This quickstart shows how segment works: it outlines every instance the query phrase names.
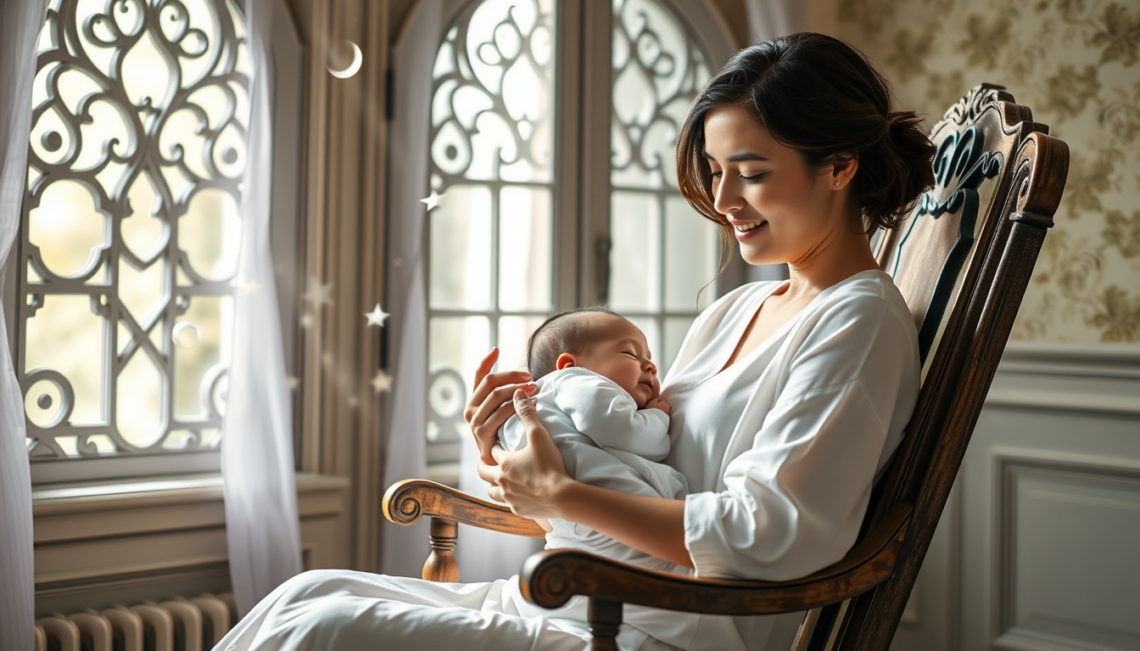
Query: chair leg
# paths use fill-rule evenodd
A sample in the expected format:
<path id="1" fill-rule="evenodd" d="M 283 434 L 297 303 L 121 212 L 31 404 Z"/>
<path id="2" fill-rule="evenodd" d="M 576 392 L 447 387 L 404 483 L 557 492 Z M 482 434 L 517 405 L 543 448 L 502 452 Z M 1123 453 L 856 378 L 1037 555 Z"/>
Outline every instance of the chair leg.
<path id="1" fill-rule="evenodd" d="M 453 554 L 457 539 L 458 531 L 457 523 L 445 519 L 432 517 L 430 521 L 430 544 L 432 551 L 422 569 L 422 579 L 430 581 L 455 583 L 459 582 L 459 569 Z"/>
<path id="2" fill-rule="evenodd" d="M 591 638 L 589 651 L 618 651 L 616 639 L 622 620 L 623 603 L 590 597 L 588 603 L 587 617 L 591 630 Z"/>

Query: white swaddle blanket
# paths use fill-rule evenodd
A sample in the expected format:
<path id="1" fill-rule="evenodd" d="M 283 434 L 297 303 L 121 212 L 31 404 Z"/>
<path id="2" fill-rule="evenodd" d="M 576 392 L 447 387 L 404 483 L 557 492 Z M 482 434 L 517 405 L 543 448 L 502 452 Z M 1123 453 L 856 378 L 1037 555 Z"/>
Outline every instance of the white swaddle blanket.
<path id="1" fill-rule="evenodd" d="M 579 481 L 627 493 L 683 500 L 688 492 L 686 478 L 671 467 L 660 463 L 669 453 L 669 417 L 659 409 L 639 410 L 631 395 L 609 379 L 579 366 L 550 373 L 536 381 L 539 390 L 535 398 L 538 417 L 549 432 L 562 455 L 568 474 Z M 546 535 L 547 548 L 575 548 L 600 554 L 613 559 L 660 571 L 678 571 L 676 565 L 633 549 L 587 527 L 569 521 L 550 520 L 553 531 Z M 499 439 L 505 449 L 516 450 L 526 446 L 526 431 L 517 416 L 513 416 L 500 428 Z"/>

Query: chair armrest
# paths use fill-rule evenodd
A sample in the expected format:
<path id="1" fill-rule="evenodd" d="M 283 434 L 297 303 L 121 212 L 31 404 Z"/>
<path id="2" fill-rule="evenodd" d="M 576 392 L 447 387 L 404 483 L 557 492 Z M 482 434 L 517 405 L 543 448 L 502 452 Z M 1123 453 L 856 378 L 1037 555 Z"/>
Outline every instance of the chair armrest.
<path id="1" fill-rule="evenodd" d="M 545 538 L 545 531 L 533 520 L 516 515 L 506 506 L 477 498 L 436 482 L 418 479 L 399 481 L 388 488 L 382 502 L 383 515 L 391 522 L 403 525 L 409 525 L 426 516 L 485 529 L 534 538 Z"/>
<path id="2" fill-rule="evenodd" d="M 781 582 L 701 578 L 643 569 L 577 550 L 548 550 L 534 554 L 526 561 L 520 576 L 522 593 L 529 602 L 551 609 L 563 606 L 574 594 L 600 600 L 688 612 L 730 615 L 757 615 L 796 612 L 838 602 L 866 591 L 888 578 L 894 571 L 897 552 L 906 531 L 912 509 L 910 505 L 901 504 L 892 508 L 842 560 L 809 576 Z"/>

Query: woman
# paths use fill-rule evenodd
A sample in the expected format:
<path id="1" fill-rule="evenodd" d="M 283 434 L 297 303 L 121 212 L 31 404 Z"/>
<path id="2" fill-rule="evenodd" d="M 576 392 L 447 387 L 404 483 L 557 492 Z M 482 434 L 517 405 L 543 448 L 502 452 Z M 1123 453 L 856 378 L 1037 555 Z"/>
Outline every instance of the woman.
<path id="1" fill-rule="evenodd" d="M 866 234 L 875 227 L 892 228 L 933 179 L 930 164 L 934 151 L 913 112 L 890 112 L 888 83 L 858 53 L 840 41 L 814 33 L 772 40 L 742 51 L 700 92 L 678 136 L 678 184 L 689 203 L 738 242 L 743 259 L 752 264 L 789 263 L 790 281 L 746 285 L 721 298 L 696 319 L 663 385 L 663 396 L 673 407 L 670 463 L 687 477 L 691 493 L 685 501 L 629 495 L 575 482 L 567 475 L 552 440 L 533 416 L 530 377 L 521 372 L 489 373 L 498 353 L 484 359 L 466 415 L 483 456 L 479 474 L 491 484 L 490 494 L 529 518 L 557 517 L 585 525 L 640 551 L 693 568 L 698 575 L 780 580 L 806 575 L 840 559 L 856 537 L 875 477 L 897 445 L 917 397 L 919 369 L 916 329 L 901 295 L 873 259 Z M 349 572 L 309 572 L 286 583 L 255 608 L 218 648 L 445 648 L 583 649 L 580 603 L 550 614 L 520 600 L 516 581 L 456 586 Z M 625 627 L 618 640 L 622 648 L 786 649 L 801 617 L 794 615 L 775 618 L 709 618 L 706 630 L 691 639 L 671 639 L 667 630 Z M 531 441 L 522 451 L 508 453 L 495 445 L 495 431 L 518 408 Z M 643 612 L 627 607 L 627 620 L 636 624 Z"/>

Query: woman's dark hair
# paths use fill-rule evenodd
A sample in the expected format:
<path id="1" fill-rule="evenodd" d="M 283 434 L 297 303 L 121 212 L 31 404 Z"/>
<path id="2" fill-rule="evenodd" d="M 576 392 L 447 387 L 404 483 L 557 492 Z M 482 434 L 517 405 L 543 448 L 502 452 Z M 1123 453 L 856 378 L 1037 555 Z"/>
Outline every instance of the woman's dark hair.
<path id="1" fill-rule="evenodd" d="M 553 315 L 537 328 L 529 339 L 527 347 L 527 367 L 535 380 L 557 369 L 557 359 L 564 352 L 578 355 L 588 353 L 591 347 L 605 336 L 606 326 L 601 320 L 587 317 L 599 314 L 621 316 L 603 306 L 583 307 Z"/>
<path id="2" fill-rule="evenodd" d="M 704 122 L 707 115 L 715 106 L 742 105 L 777 142 L 799 151 L 810 170 L 847 156 L 857 157 L 858 168 L 852 180 L 851 195 L 861 211 L 864 229 L 869 233 L 876 228 L 893 229 L 908 212 L 922 191 L 934 183 L 931 163 L 935 150 L 921 126 L 921 118 L 912 111 L 891 111 L 889 84 L 859 51 L 837 39 L 807 31 L 767 41 L 740 51 L 709 81 L 693 103 L 680 130 L 677 147 L 677 175 L 681 194 L 705 217 L 723 226 L 730 243 L 733 239 L 726 218 L 715 210 L 711 189 L 711 168 L 705 156 Z"/>

